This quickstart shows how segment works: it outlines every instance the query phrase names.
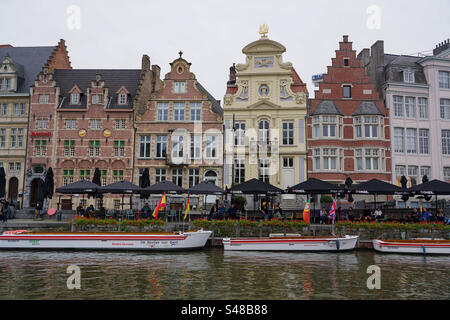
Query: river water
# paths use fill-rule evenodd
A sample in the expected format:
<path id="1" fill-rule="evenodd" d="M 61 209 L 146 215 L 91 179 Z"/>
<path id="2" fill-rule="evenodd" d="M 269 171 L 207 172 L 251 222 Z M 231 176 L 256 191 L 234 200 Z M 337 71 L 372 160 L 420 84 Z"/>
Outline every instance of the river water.
<path id="1" fill-rule="evenodd" d="M 151 253 L 141 252 L 62 251 L 0 251 L 0 299 L 215 299 L 268 299 L 273 300 L 286 299 L 450 299 L 450 256 L 433 256 L 382 254 L 369 250 L 359 250 L 343 253 L 238 252 L 225 252 L 219 248 L 206 248 L 200 251 Z M 70 276 L 66 269 L 72 264 L 80 267 L 81 289 L 68 290 L 67 280 Z M 370 275 L 366 269 L 372 265 L 379 266 L 381 274 L 381 289 L 367 289 L 367 280 Z"/>

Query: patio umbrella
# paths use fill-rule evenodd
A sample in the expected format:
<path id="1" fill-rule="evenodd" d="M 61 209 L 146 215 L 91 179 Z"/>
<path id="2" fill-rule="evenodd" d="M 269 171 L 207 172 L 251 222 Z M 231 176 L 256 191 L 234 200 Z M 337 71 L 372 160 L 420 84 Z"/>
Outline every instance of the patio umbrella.
<path id="1" fill-rule="evenodd" d="M 160 182 L 152 185 L 141 190 L 144 192 L 148 192 L 150 194 L 164 194 L 162 193 L 179 194 L 184 193 L 187 191 L 186 190 L 173 183 L 169 181 L 162 181 Z"/>
<path id="2" fill-rule="evenodd" d="M 226 191 L 216 186 L 214 182 L 209 180 L 206 180 L 188 189 L 188 192 L 194 194 L 218 195 L 222 195 L 226 193 Z"/>
<path id="3" fill-rule="evenodd" d="M 49 167 L 49 169 L 47 171 L 44 182 L 45 188 L 45 198 L 52 199 L 54 192 L 54 176 L 53 172 L 52 167 Z"/>
<path id="4" fill-rule="evenodd" d="M 0 198 L 4 198 L 6 194 L 6 176 L 5 171 L 3 167 L 0 167 Z"/>

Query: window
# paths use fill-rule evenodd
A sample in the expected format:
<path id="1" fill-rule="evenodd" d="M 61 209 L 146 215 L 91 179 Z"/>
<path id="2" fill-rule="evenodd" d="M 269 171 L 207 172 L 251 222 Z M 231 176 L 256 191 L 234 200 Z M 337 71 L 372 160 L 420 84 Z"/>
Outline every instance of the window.
<path id="1" fill-rule="evenodd" d="M 157 136 L 156 141 L 156 158 L 164 158 L 166 157 L 167 149 L 167 136 Z"/>
<path id="2" fill-rule="evenodd" d="M 157 120 L 160 121 L 168 121 L 168 103 L 157 103 Z"/>
<path id="3" fill-rule="evenodd" d="M 173 116 L 173 120 L 176 121 L 184 121 L 185 119 L 185 103 L 183 102 L 175 102 L 174 105 Z"/>
<path id="4" fill-rule="evenodd" d="M 90 122 L 90 129 L 93 130 L 97 130 L 101 129 L 101 119 L 91 119 Z"/>
<path id="5" fill-rule="evenodd" d="M 79 104 L 80 102 L 80 98 L 79 100 L 80 96 L 79 93 L 72 93 L 71 96 L 71 103 L 74 104 Z"/>
<path id="6" fill-rule="evenodd" d="M 405 97 L 405 116 L 408 118 L 414 118 L 416 117 L 415 98 L 413 97 Z"/>
<path id="7" fill-rule="evenodd" d="M 235 159 L 234 162 L 235 163 L 234 170 L 234 182 L 235 184 L 239 184 L 245 182 L 245 159 Z"/>
<path id="8" fill-rule="evenodd" d="M 2 128 L 0 128 L 0 148 L 5 148 L 6 144 L 5 145 L 6 137 L 6 129 Z"/>
<path id="9" fill-rule="evenodd" d="M 351 86 L 349 85 L 344 85 L 343 88 L 343 98 L 351 98 Z"/>
<path id="10" fill-rule="evenodd" d="M 64 169 L 63 172 L 63 185 L 65 186 L 74 182 L 74 170 L 72 169 Z"/>
<path id="11" fill-rule="evenodd" d="M 419 129 L 419 153 L 422 154 L 429 154 L 429 129 Z"/>
<path id="12" fill-rule="evenodd" d="M 39 103 L 42 104 L 48 104 L 49 102 L 49 94 L 40 94 L 39 97 Z"/>
<path id="13" fill-rule="evenodd" d="M 246 124 L 244 121 L 240 122 L 235 122 L 234 142 L 234 144 L 237 146 L 245 146 L 245 133 L 246 127 L 245 129 Z"/>
<path id="14" fill-rule="evenodd" d="M 183 136 L 179 135 L 173 135 L 172 138 L 172 158 L 183 158 L 183 143 L 184 141 Z"/>
<path id="15" fill-rule="evenodd" d="M 442 149 L 442 153 L 445 155 L 450 155 L 450 130 L 441 130 L 441 137 Z"/>
<path id="16" fill-rule="evenodd" d="M 142 158 L 150 158 L 151 135 L 141 135 L 140 138 L 140 152 L 139 157 Z"/>
<path id="17" fill-rule="evenodd" d="M 294 143 L 294 124 L 293 122 L 289 122 L 285 121 L 282 123 L 283 129 L 283 144 L 286 145 L 293 145 Z"/>
<path id="18" fill-rule="evenodd" d="M 173 183 L 181 187 L 183 186 L 183 169 L 172 169 L 172 183 Z"/>
<path id="19" fill-rule="evenodd" d="M 409 83 L 414 83 L 414 72 L 411 70 L 404 70 L 403 73 L 403 78 L 404 82 Z"/>
<path id="20" fill-rule="evenodd" d="M 418 99 L 418 108 L 419 118 L 422 119 L 428 119 L 428 99 L 426 98 L 421 97 L 419 98 Z"/>
<path id="21" fill-rule="evenodd" d="M 113 147 L 114 152 L 114 156 L 117 157 L 124 157 L 125 143 L 125 141 L 114 141 L 114 149 Z"/>
<path id="22" fill-rule="evenodd" d="M 446 89 L 450 89 L 450 72 L 443 71 L 439 71 L 439 88 Z"/>
<path id="23" fill-rule="evenodd" d="M 69 156 L 73 157 L 74 155 L 75 157 L 75 140 L 64 140 L 64 156 L 68 157 Z"/>
<path id="24" fill-rule="evenodd" d="M 162 168 L 156 168 L 155 171 L 155 183 L 160 183 L 158 182 L 166 181 L 166 169 Z"/>
<path id="25" fill-rule="evenodd" d="M 443 173 L 444 179 L 446 182 L 450 182 L 450 167 L 444 167 L 443 169 Z"/>
<path id="26" fill-rule="evenodd" d="M 102 186 L 108 185 L 107 184 L 107 170 L 102 170 L 100 171 L 101 173 L 101 182 Z"/>
<path id="27" fill-rule="evenodd" d="M 404 128 L 394 128 L 394 152 L 401 153 L 405 152 L 404 151 Z"/>
<path id="28" fill-rule="evenodd" d="M 37 129 L 48 129 L 48 119 L 38 119 L 37 122 Z"/>
<path id="29" fill-rule="evenodd" d="M 409 153 L 417 153 L 417 129 L 413 128 L 407 128 L 406 131 L 406 152 Z"/>
<path id="30" fill-rule="evenodd" d="M 258 139 L 260 143 L 264 143 L 268 144 L 269 142 L 269 121 L 265 120 L 263 120 L 259 122 L 259 124 Z"/>
<path id="31" fill-rule="evenodd" d="M 182 81 L 174 81 L 174 93 L 185 93 L 186 91 L 186 82 Z"/>
<path id="32" fill-rule="evenodd" d="M 114 128 L 117 129 L 126 129 L 126 120 L 124 119 L 117 119 L 115 120 L 114 121 Z"/>
<path id="33" fill-rule="evenodd" d="M 191 102 L 190 105 L 190 120 L 193 121 L 201 121 L 201 103 L 197 102 Z"/>
<path id="34" fill-rule="evenodd" d="M 403 97 L 401 96 L 393 96 L 393 100 L 394 114 L 395 117 L 403 117 Z"/>
<path id="35" fill-rule="evenodd" d="M 113 183 L 119 182 L 123 180 L 124 180 L 124 171 L 122 170 L 113 170 Z"/>
<path id="36" fill-rule="evenodd" d="M 92 94 L 92 104 L 102 104 L 102 94 Z"/>
<path id="37" fill-rule="evenodd" d="M 90 181 L 90 170 L 81 169 L 79 173 L 80 173 L 80 180 L 85 180 Z"/>
<path id="38" fill-rule="evenodd" d="M 374 116 L 368 116 L 364 117 L 364 137 L 369 138 L 374 138 L 378 137 L 378 117 Z"/>
<path id="39" fill-rule="evenodd" d="M 123 93 L 121 93 L 120 95 L 119 93 L 119 98 L 118 100 L 120 105 L 125 105 L 127 102 L 127 94 Z"/>
<path id="40" fill-rule="evenodd" d="M 201 146 L 202 142 L 201 139 L 201 135 L 191 135 L 190 138 L 190 158 L 193 159 L 197 159 L 201 158 Z"/>
<path id="41" fill-rule="evenodd" d="M 259 180 L 269 183 L 269 169 L 270 159 L 264 158 L 266 159 L 260 159 L 259 162 Z"/>
<path id="42" fill-rule="evenodd" d="M 45 156 L 46 154 L 46 145 L 47 141 L 45 140 L 35 140 L 35 155 L 38 156 Z"/>
<path id="43" fill-rule="evenodd" d="M 217 158 L 217 136 L 213 135 L 207 135 L 205 138 L 205 144 L 206 154 L 206 158 L 213 159 Z"/>
<path id="44" fill-rule="evenodd" d="M 65 128 L 68 129 L 76 129 L 76 120 L 74 119 L 66 119 L 65 122 Z"/>
<path id="45" fill-rule="evenodd" d="M 199 184 L 200 180 L 199 169 L 189 169 L 189 188 L 190 188 L 198 184 Z"/>
<path id="46" fill-rule="evenodd" d="M 440 99 L 440 115 L 441 119 L 450 119 L 450 99 Z"/>
<path id="47" fill-rule="evenodd" d="M 90 140 L 89 143 L 89 156 L 92 157 L 98 157 L 100 154 L 100 141 L 98 140 Z"/>

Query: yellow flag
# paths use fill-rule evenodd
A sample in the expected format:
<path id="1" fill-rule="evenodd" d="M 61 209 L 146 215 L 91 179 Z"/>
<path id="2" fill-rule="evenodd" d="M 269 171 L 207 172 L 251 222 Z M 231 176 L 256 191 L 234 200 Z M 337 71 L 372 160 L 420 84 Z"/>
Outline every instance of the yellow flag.
<path id="1" fill-rule="evenodd" d="M 189 198 L 188 196 L 187 202 L 186 209 L 184 217 L 184 221 L 187 217 L 189 210 L 190 212 L 190 207 Z"/>

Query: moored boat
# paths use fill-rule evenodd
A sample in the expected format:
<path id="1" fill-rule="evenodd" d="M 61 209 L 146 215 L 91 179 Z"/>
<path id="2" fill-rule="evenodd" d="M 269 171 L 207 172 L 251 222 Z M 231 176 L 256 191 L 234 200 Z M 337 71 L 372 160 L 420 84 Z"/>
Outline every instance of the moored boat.
<path id="1" fill-rule="evenodd" d="M 400 253 L 423 254 L 450 254 L 450 240 L 436 239 L 435 240 L 429 239 L 422 239 L 400 240 L 383 240 L 377 239 L 373 241 L 373 248 L 378 251 L 382 252 L 391 253 Z"/>
<path id="2" fill-rule="evenodd" d="M 352 236 L 348 235 L 342 236 L 319 237 L 315 236 L 302 236 L 298 234 L 272 234 L 267 238 L 224 238 L 222 241 L 224 246 L 224 250 L 247 251 L 340 251 L 351 250 L 355 248 L 359 236 Z"/>
<path id="3" fill-rule="evenodd" d="M 86 249 L 99 250 L 103 249 L 112 250 L 181 250 L 198 249 L 204 247 L 212 232 L 203 230 L 183 232 L 163 233 L 145 233 L 105 232 L 70 232 L 38 233 L 28 232 L 27 230 L 5 231 L 0 237 L 0 249 Z"/>

